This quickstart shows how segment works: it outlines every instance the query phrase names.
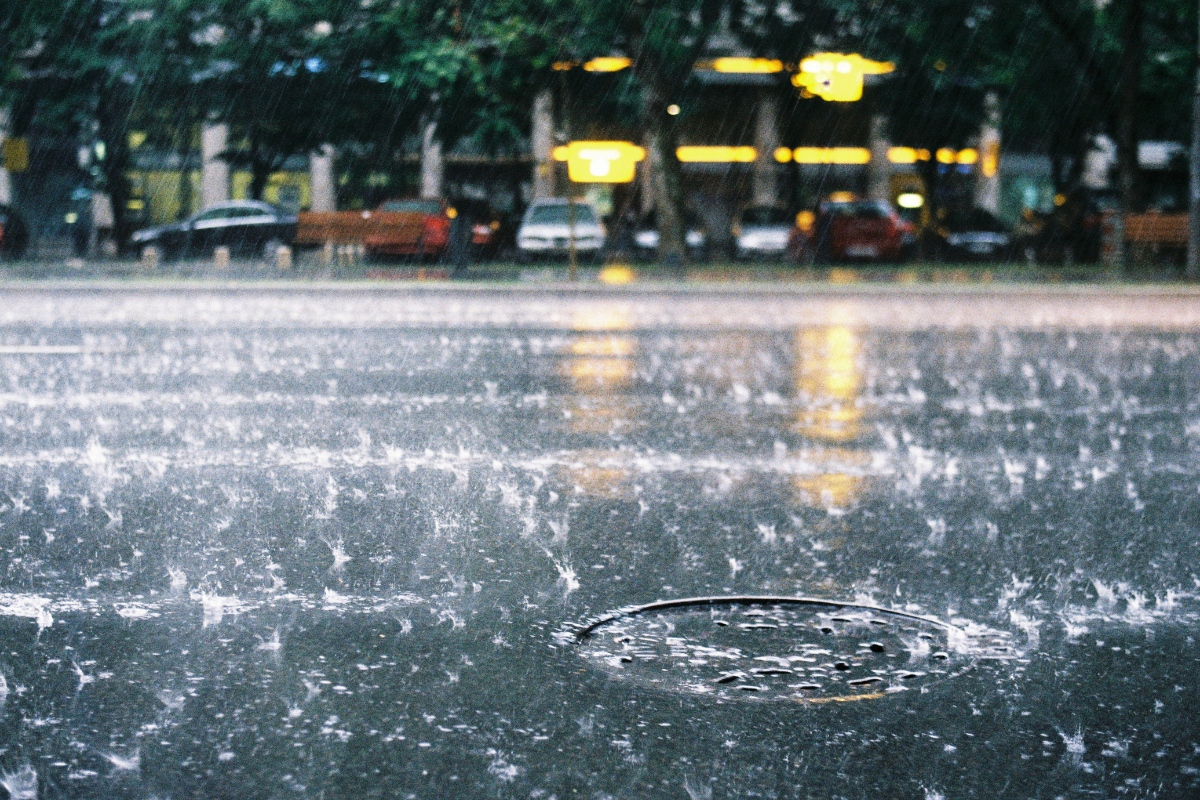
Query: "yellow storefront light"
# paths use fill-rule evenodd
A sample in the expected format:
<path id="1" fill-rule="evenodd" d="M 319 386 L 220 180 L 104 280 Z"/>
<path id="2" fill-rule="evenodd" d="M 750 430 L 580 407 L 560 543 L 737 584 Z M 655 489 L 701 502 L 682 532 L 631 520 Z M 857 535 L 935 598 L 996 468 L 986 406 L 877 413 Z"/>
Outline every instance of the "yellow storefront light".
<path id="1" fill-rule="evenodd" d="M 784 69 L 781 61 L 772 59 L 739 57 L 726 57 L 715 59 L 711 64 L 711 69 L 718 72 L 727 73 L 752 74 L 768 74 L 780 72 Z"/>
<path id="2" fill-rule="evenodd" d="M 982 160 L 981 169 L 982 176 L 990 178 L 997 174 L 999 161 L 999 142 L 993 142 L 988 143 Z"/>
<path id="3" fill-rule="evenodd" d="M 959 151 L 957 154 L 956 160 L 959 165 L 973 165 L 978 162 L 979 155 L 977 150 L 969 148 Z"/>
<path id="4" fill-rule="evenodd" d="M 774 155 L 775 160 L 780 163 L 787 163 L 791 161 L 793 157 L 793 154 L 791 149 L 784 147 L 775 148 Z"/>
<path id="5" fill-rule="evenodd" d="M 12 173 L 24 172 L 29 169 L 30 159 L 30 153 L 29 140 L 23 137 L 11 137 L 3 140 L 1 155 L 4 169 Z"/>
<path id="6" fill-rule="evenodd" d="M 750 163 L 756 161 L 757 153 L 756 148 L 745 146 L 740 147 L 722 146 L 682 146 L 677 149 L 677 157 L 680 162 L 689 163 Z"/>
<path id="7" fill-rule="evenodd" d="M 590 72 L 617 72 L 630 66 L 632 62 L 629 58 L 621 57 L 597 57 L 583 64 L 584 70 Z"/>
<path id="8" fill-rule="evenodd" d="M 939 163 L 948 165 L 956 163 L 957 154 L 953 149 L 947 148 L 941 148 L 936 151 L 936 159 Z"/>
<path id="9" fill-rule="evenodd" d="M 800 70 L 792 79 L 793 85 L 828 101 L 851 102 L 861 99 L 863 87 L 863 76 L 869 74 L 885 74 L 894 71 L 895 65 L 890 62 L 878 62 L 867 59 L 858 54 L 819 53 L 800 61 Z"/>
<path id="10" fill-rule="evenodd" d="M 793 159 L 800 164 L 845 164 L 860 165 L 870 163 L 871 153 L 867 148 L 843 147 L 825 148 L 813 147 L 801 147 L 793 150 Z"/>
<path id="11" fill-rule="evenodd" d="M 627 183 L 634 179 L 636 163 L 646 158 L 644 149 L 628 142 L 616 141 L 577 141 L 554 149 L 553 155 L 556 160 L 567 162 L 569 179 L 575 182 L 592 183 Z"/>

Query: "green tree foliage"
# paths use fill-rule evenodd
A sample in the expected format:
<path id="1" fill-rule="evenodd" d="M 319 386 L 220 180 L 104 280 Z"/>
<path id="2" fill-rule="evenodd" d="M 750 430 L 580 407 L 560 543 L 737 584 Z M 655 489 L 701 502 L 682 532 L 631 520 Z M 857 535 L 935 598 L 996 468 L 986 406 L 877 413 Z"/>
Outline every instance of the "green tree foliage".
<path id="1" fill-rule="evenodd" d="M 1018 148 L 1048 151 L 1059 164 L 1078 164 L 1092 134 L 1108 132 L 1121 146 L 1123 189 L 1133 202 L 1136 140 L 1145 137 L 1186 138 L 1187 104 L 1195 61 L 1196 4 L 1187 0 L 784 0 L 765 4 L 749 0 L 122 0 L 0 1 L 0 52 L 4 53 L 5 99 L 18 132 L 36 122 L 42 129 L 106 142 L 108 152 L 100 177 L 121 209 L 129 127 L 148 131 L 154 143 L 184 151 L 193 146 L 198 125 L 207 120 L 228 121 L 234 133 L 228 159 L 251 170 L 255 195 L 286 158 L 332 143 L 383 162 L 433 124 L 447 147 L 465 141 L 484 152 L 509 153 L 525 149 L 532 97 L 560 76 L 551 64 L 619 53 L 632 59 L 632 68 L 611 85 L 646 137 L 664 253 L 683 258 L 680 168 L 674 156 L 678 120 L 665 112 L 691 78 L 693 64 L 714 41 L 793 64 L 815 50 L 843 50 L 897 63 L 899 69 L 868 94 L 874 110 L 890 117 L 894 140 L 923 147 L 962 146 L 979 127 L 984 90 L 996 89 L 1001 95 L 1005 139 Z M 1076 176 L 1060 168 L 1057 180 L 1067 186 Z"/>

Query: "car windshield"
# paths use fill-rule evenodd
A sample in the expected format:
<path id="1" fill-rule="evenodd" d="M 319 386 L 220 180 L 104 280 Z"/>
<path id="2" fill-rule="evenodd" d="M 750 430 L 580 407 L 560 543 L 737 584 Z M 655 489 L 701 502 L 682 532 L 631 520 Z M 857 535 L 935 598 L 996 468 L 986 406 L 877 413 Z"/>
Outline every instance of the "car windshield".
<path id="1" fill-rule="evenodd" d="M 556 204 L 540 205 L 530 208 L 525 221 L 529 224 L 566 225 L 570 223 L 571 211 L 569 205 L 565 204 Z M 592 206 L 578 202 L 575 206 L 575 214 L 576 224 L 597 224 L 597 218 Z"/>
<path id="2" fill-rule="evenodd" d="M 743 226 L 781 226 L 790 227 L 793 221 L 792 215 L 782 208 L 770 207 L 760 207 L 745 209 L 741 214 L 741 222 Z"/>
<path id="3" fill-rule="evenodd" d="M 691 209 L 685 209 L 683 216 L 684 224 L 689 230 L 699 230 L 704 228 L 704 223 L 697 213 Z M 657 230 L 658 222 L 656 213 L 652 211 L 643 216 L 639 224 L 639 228 L 646 230 Z"/>
<path id="4" fill-rule="evenodd" d="M 997 233 L 1008 232 L 1008 227 L 997 218 L 981 210 L 968 211 L 948 215 L 943 225 L 949 230 L 955 232 L 993 232 Z"/>
<path id="5" fill-rule="evenodd" d="M 850 202 L 828 203 L 825 207 L 825 212 L 833 216 L 862 219 L 883 219 L 889 216 L 888 209 L 879 203 L 867 201 L 854 201 Z"/>
<path id="6" fill-rule="evenodd" d="M 440 215 L 442 211 L 442 204 L 439 200 L 413 199 L 409 200 L 393 200 L 384 202 L 378 209 L 384 212 L 419 213 L 431 215 Z"/>

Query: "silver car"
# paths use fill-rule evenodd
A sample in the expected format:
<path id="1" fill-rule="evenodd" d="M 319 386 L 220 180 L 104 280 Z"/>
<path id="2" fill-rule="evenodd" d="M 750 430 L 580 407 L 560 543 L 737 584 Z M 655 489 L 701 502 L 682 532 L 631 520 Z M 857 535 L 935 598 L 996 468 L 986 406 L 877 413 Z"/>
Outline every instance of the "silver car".
<path id="1" fill-rule="evenodd" d="M 735 257 L 739 259 L 782 257 L 786 250 L 793 225 L 792 215 L 783 208 L 767 206 L 758 206 L 744 209 L 735 220 L 732 229 Z"/>
<path id="2" fill-rule="evenodd" d="M 519 255 L 525 260 L 536 257 L 565 256 L 570 251 L 573 235 L 575 251 L 585 258 L 598 258 L 606 243 L 606 231 L 594 206 L 586 202 L 575 202 L 573 213 L 570 204 L 566 199 L 537 200 L 528 207 L 517 232 L 516 242 Z M 572 226 L 572 212 L 575 218 Z"/>

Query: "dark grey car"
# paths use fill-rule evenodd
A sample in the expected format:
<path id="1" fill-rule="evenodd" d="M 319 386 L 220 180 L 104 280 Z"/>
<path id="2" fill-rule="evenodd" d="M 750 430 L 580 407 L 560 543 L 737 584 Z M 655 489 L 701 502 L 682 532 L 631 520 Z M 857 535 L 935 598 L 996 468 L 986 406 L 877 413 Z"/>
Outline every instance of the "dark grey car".
<path id="1" fill-rule="evenodd" d="M 157 246 L 164 258 L 172 258 L 211 254 L 216 247 L 227 246 L 234 255 L 270 257 L 278 246 L 292 243 L 295 235 L 298 218 L 268 203 L 256 201 L 231 201 L 209 207 L 182 221 L 137 231 L 130 239 L 133 246 L 138 252 L 149 246 Z"/>

